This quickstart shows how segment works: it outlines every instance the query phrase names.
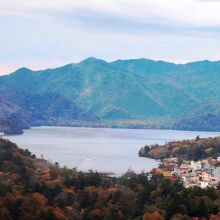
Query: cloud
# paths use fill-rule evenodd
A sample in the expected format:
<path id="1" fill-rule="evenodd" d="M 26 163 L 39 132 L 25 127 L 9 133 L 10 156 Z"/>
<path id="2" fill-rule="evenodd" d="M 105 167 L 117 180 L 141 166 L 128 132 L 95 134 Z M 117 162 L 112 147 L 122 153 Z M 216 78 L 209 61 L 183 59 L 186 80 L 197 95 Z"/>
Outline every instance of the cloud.
<path id="1" fill-rule="evenodd" d="M 220 6 L 219 1 L 197 0 L 79 0 L 10 0 L 6 1 L 0 0 L 0 28 L 1 32 L 0 41 L 0 73 L 10 72 L 15 69 L 24 66 L 35 69 L 58 66 L 73 62 L 77 62 L 87 57 L 92 56 L 108 60 L 124 59 L 131 58 L 138 58 L 142 57 L 154 59 L 160 59 L 177 62 L 184 62 L 203 59 L 220 59 L 219 47 L 220 43 L 219 37 L 220 29 Z"/>
<path id="2" fill-rule="evenodd" d="M 175 26 L 190 27 L 220 27 L 220 2 L 212 0 L 166 0 L 168 1 L 160 0 L 138 0 L 140 1 L 132 0 L 81 0 L 83 1 L 75 0 L 41 0 L 35 1 L 17 0 L 5 1 L 1 0 L 0 3 L 2 15 L 10 14 L 19 15 L 45 15 L 49 16 L 61 13 L 78 13 L 82 11 L 87 12 L 91 15 L 94 12 L 100 14 L 106 14 L 107 16 L 111 16 L 115 18 L 122 18 L 137 22 L 141 21 L 143 23 L 147 21 L 149 23 L 150 19 L 154 23 L 167 24 Z"/>

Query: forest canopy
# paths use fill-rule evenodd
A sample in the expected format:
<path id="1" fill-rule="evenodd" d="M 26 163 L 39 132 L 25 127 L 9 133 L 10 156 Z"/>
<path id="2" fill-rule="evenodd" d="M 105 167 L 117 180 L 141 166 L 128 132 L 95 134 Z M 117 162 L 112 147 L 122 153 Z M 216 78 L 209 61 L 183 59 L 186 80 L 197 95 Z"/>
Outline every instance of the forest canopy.
<path id="1" fill-rule="evenodd" d="M 191 140 L 177 141 L 170 142 L 163 145 L 155 145 L 149 146 L 147 145 L 140 149 L 139 154 L 139 156 L 144 157 L 148 157 L 156 159 L 162 159 L 170 157 L 175 157 L 186 160 L 191 160 L 195 161 L 205 159 L 209 157 L 215 158 L 216 159 L 219 155 L 220 157 L 220 137 L 210 138 L 199 138 L 199 135 L 195 140 Z"/>
<path id="2" fill-rule="evenodd" d="M 197 187 L 188 189 L 184 188 L 179 178 L 174 182 L 165 179 L 160 175 L 152 175 L 148 173 L 135 174 L 131 171 L 127 173 L 119 178 L 103 176 L 96 172 L 82 173 L 75 169 L 61 168 L 58 163 L 52 164 L 42 159 L 37 158 L 31 152 L 19 148 L 8 140 L 0 139 L 0 219 L 9 220 L 42 220 L 62 220 L 107 219 L 112 220 L 142 219 L 146 220 L 153 219 L 190 219 L 193 217 L 200 217 L 204 219 L 215 219 L 219 216 L 220 204 L 220 190 L 211 188 L 203 189 Z"/>

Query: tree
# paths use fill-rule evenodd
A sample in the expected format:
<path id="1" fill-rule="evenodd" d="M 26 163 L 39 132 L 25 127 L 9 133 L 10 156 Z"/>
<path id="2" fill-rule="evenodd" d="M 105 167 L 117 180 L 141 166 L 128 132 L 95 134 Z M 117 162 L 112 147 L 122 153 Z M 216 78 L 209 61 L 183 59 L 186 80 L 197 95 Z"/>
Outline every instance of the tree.
<path id="1" fill-rule="evenodd" d="M 164 217 L 157 211 L 155 211 L 151 213 L 147 212 L 144 214 L 143 219 L 144 220 L 164 220 Z"/>

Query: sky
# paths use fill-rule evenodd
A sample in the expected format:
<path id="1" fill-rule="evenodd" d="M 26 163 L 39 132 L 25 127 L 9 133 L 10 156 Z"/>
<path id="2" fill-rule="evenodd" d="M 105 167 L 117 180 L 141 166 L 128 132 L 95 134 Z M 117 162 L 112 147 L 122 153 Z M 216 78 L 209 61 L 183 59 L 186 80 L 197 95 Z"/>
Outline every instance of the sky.
<path id="1" fill-rule="evenodd" d="M 6 0 L 0 0 L 0 74 L 7 74 L 21 67 L 27 67 L 35 70 L 39 69 L 52 68 L 70 63 L 79 62 L 88 57 L 95 57 L 109 61 L 120 59 L 128 59 L 145 58 L 157 60 L 163 60 L 178 63 L 183 63 L 201 60 L 220 60 L 220 0 Z"/>

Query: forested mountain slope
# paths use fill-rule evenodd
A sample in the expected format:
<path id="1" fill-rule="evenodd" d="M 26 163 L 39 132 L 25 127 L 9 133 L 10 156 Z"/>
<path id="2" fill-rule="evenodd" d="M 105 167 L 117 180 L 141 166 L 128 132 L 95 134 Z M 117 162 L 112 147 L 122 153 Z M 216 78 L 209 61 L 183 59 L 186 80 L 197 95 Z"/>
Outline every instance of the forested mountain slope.
<path id="1" fill-rule="evenodd" d="M 161 61 L 155 61 L 146 59 L 128 60 L 118 60 L 110 63 L 105 61 L 94 58 L 89 58 L 79 63 L 69 64 L 60 68 L 37 71 L 32 71 L 26 68 L 22 68 L 11 74 L 0 77 L 0 90 L 1 94 L 12 94 L 10 100 L 27 112 L 33 113 L 35 122 L 33 123 L 46 123 L 53 121 L 58 124 L 62 121 L 65 126 L 65 119 L 87 121 L 114 121 L 115 124 L 120 121 L 128 120 L 134 125 L 140 123 L 148 125 L 148 121 L 152 125 L 154 120 L 158 127 L 196 130 L 220 130 L 220 124 L 212 121 L 220 121 L 220 62 L 203 61 L 179 65 Z M 49 110 L 42 109 L 46 102 L 49 102 Z M 71 113 L 70 109 L 74 109 Z"/>

